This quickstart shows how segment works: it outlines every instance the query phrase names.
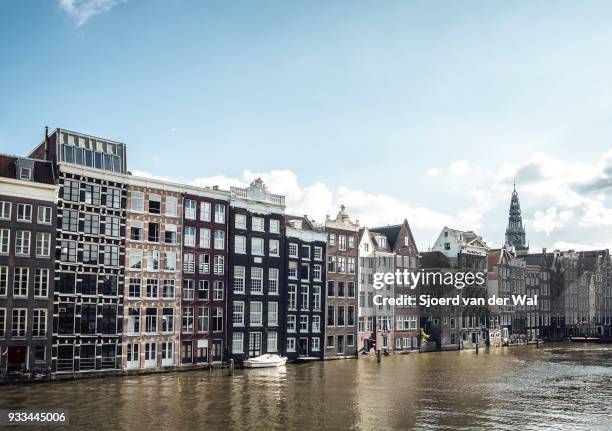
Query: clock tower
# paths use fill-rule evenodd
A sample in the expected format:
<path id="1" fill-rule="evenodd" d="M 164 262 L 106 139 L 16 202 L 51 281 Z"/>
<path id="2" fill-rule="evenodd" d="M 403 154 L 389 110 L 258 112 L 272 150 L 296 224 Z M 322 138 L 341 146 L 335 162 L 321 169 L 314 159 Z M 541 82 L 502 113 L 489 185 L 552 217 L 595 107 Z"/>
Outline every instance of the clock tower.
<path id="1" fill-rule="evenodd" d="M 515 185 L 514 186 L 511 199 L 508 222 L 507 228 L 505 234 L 505 245 L 508 247 L 513 247 L 517 255 L 528 255 L 529 247 L 526 242 L 526 234 L 523 225 L 519 200 Z"/>

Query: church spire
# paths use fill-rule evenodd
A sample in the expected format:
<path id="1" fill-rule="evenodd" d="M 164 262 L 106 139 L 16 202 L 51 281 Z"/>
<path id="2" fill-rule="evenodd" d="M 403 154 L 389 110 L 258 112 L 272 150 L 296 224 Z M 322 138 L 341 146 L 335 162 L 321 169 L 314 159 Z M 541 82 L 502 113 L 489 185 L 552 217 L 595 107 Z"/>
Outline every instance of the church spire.
<path id="1" fill-rule="evenodd" d="M 505 245 L 514 248 L 517 255 L 527 254 L 529 248 L 526 242 L 526 233 L 522 221 L 522 217 L 518 193 L 516 190 L 516 183 L 514 180 L 509 212 L 508 223 L 505 234 Z"/>

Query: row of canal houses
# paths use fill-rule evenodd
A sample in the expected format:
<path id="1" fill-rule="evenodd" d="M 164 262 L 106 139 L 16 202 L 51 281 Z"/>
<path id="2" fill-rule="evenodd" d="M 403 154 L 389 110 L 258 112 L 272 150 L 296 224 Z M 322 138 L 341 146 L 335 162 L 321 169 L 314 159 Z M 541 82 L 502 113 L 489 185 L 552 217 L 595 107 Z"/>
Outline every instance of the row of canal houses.
<path id="1" fill-rule="evenodd" d="M 123 143 L 57 128 L 26 157 L 0 155 L 0 372 L 31 371 L 55 374 L 110 373 L 122 370 L 160 370 L 211 365 L 272 352 L 287 355 L 291 360 L 303 357 L 316 359 L 352 357 L 357 353 L 357 304 L 359 228 L 342 207 L 336 218 L 327 217 L 324 224 L 316 224 L 307 217 L 285 214 L 285 197 L 270 193 L 259 178 L 245 188 L 198 187 L 132 175 L 127 169 L 126 147 Z"/>
<path id="2" fill-rule="evenodd" d="M 393 226 L 365 227 L 350 218 L 344 206 L 320 225 L 305 216 L 286 214 L 284 196 L 270 193 L 259 178 L 245 188 L 199 187 L 132 175 L 127 169 L 126 144 L 57 128 L 26 157 L 0 155 L 0 374 L 31 372 L 61 376 L 143 372 L 205 367 L 268 353 L 280 353 L 292 360 L 349 358 L 379 350 L 400 353 L 426 349 L 455 349 L 490 343 L 492 332 L 508 337 L 560 339 L 572 335 L 612 336 L 612 261 L 607 250 L 529 254 L 516 191 L 512 195 L 505 248 L 491 250 L 475 232 L 444 228 L 429 251 L 418 252 L 408 221 Z M 458 295 L 454 286 L 418 286 L 391 284 L 375 290 L 374 273 L 402 270 L 431 272 L 487 272 L 486 285 L 463 288 L 458 293 L 464 297 L 508 296 L 514 294 L 539 295 L 538 304 L 521 306 L 393 307 L 375 302 L 375 296 L 394 297 L 405 294 Z M 419 339 L 422 330 L 430 336 L 426 346 Z"/>

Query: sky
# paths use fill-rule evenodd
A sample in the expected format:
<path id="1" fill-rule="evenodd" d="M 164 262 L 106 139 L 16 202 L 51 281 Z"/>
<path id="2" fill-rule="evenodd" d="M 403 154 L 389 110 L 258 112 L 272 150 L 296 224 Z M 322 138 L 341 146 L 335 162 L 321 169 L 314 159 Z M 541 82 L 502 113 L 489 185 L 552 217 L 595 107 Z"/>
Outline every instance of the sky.
<path id="1" fill-rule="evenodd" d="M 527 235 L 532 250 L 609 248 L 612 241 L 612 3 L 604 1 L 468 2 L 369 1 L 217 2 L 189 0 L 0 0 L 0 152 L 25 155 L 43 138 L 44 126 L 65 128 L 127 143 L 129 168 L 133 173 L 200 185 L 243 186 L 261 176 L 272 192 L 286 194 L 290 214 L 306 214 L 320 222 L 346 204 L 349 214 L 370 227 L 409 221 L 420 250 L 430 247 L 444 226 L 475 231 L 493 248 L 502 245 L 514 178 L 520 198 Z"/>

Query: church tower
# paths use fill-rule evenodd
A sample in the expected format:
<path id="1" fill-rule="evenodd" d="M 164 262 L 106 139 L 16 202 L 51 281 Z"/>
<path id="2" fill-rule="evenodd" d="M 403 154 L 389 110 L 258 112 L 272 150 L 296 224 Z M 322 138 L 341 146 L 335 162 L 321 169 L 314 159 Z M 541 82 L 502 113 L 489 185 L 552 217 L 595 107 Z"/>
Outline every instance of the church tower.
<path id="1" fill-rule="evenodd" d="M 524 255 L 528 254 L 529 248 L 526 242 L 526 234 L 523 225 L 519 200 L 515 185 L 514 186 L 510 206 L 508 222 L 507 228 L 505 234 L 505 245 L 514 248 L 517 255 Z"/>

